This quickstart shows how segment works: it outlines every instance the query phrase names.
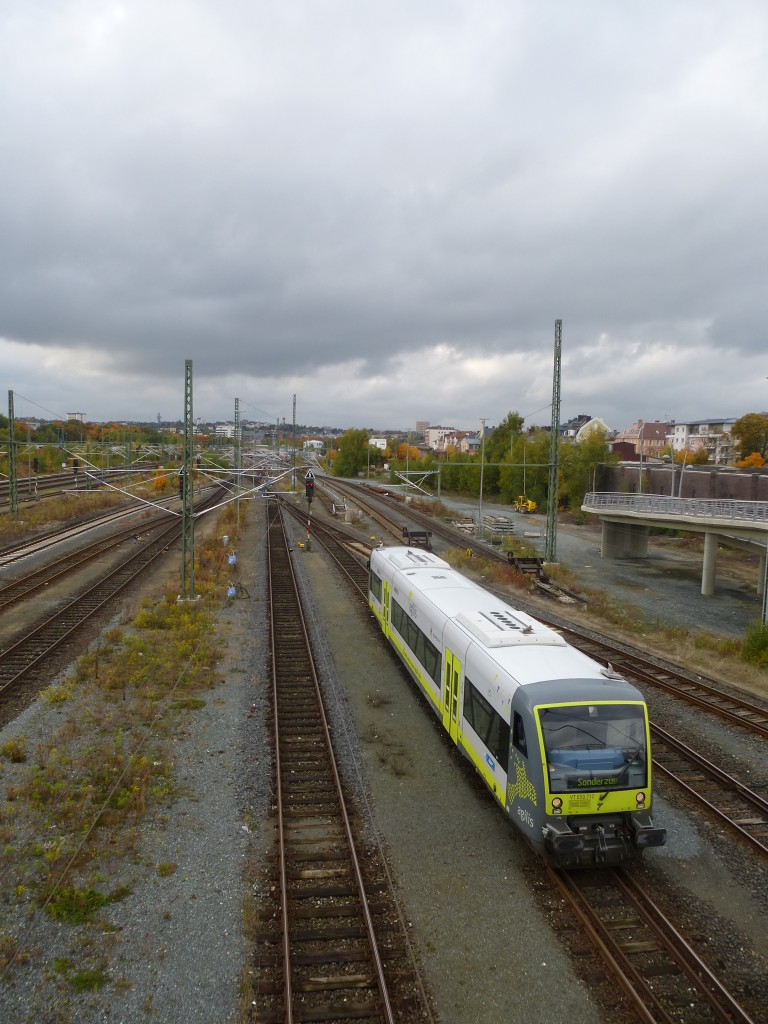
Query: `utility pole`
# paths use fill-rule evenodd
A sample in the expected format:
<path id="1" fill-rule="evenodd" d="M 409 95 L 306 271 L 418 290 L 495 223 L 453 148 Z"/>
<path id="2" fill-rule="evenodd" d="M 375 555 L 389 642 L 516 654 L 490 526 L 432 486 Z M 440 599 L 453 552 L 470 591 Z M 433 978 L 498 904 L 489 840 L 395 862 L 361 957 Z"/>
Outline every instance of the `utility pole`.
<path id="1" fill-rule="evenodd" d="M 14 403 L 13 391 L 9 389 L 8 394 L 9 421 L 8 438 L 8 466 L 9 488 L 9 511 L 11 518 L 15 518 L 18 511 L 18 501 L 16 455 Z"/>
<path id="2" fill-rule="evenodd" d="M 182 525 L 181 600 L 195 599 L 194 566 L 194 483 L 193 479 L 194 465 L 193 453 L 194 443 L 193 405 L 192 398 L 192 360 L 185 360 L 184 423 L 184 434 L 181 475 Z"/>
<path id="3" fill-rule="evenodd" d="M 556 548 L 557 518 L 559 499 L 559 431 L 560 409 L 562 321 L 561 319 L 555 322 L 553 381 L 551 416 L 552 416 L 551 427 L 546 543 L 545 550 L 545 562 L 556 562 Z"/>
<path id="4" fill-rule="evenodd" d="M 296 395 L 294 392 L 293 397 L 293 441 L 292 448 L 293 452 L 292 461 L 292 468 L 291 487 L 292 493 L 295 489 L 296 479 Z"/>
<path id="5" fill-rule="evenodd" d="M 478 509 L 478 537 L 482 540 L 482 507 L 483 485 L 484 459 L 485 431 L 486 418 L 481 418 L 482 435 L 481 440 L 481 456 L 480 479 L 479 504 Z"/>
<path id="6" fill-rule="evenodd" d="M 240 498 L 242 458 L 239 398 L 235 398 L 234 425 L 234 457 L 236 480 L 236 495 L 237 524 L 239 527 L 240 521 Z"/>

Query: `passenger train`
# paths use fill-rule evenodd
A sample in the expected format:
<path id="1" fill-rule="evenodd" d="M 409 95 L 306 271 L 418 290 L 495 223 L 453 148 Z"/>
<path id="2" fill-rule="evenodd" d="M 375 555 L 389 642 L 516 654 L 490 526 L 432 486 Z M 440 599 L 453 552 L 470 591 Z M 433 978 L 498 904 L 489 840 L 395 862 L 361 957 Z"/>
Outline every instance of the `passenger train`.
<path id="1" fill-rule="evenodd" d="M 554 866 L 570 868 L 617 864 L 638 856 L 645 848 L 665 845 L 667 830 L 655 826 L 651 814 L 652 793 L 649 726 L 646 706 L 641 693 L 621 676 L 570 646 L 558 633 L 479 587 L 429 551 L 404 547 L 375 548 L 369 562 L 369 605 L 382 629 L 453 741 L 479 772 L 495 799 L 533 848 Z"/>

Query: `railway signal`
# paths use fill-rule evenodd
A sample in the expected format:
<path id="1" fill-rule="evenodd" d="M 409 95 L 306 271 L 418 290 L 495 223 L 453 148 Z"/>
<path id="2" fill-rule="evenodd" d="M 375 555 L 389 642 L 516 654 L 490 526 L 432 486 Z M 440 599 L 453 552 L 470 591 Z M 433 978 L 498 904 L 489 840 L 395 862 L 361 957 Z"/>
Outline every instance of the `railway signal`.
<path id="1" fill-rule="evenodd" d="M 305 476 L 305 492 L 307 501 L 310 505 L 314 496 L 314 490 L 315 482 L 313 473 L 309 470 Z"/>

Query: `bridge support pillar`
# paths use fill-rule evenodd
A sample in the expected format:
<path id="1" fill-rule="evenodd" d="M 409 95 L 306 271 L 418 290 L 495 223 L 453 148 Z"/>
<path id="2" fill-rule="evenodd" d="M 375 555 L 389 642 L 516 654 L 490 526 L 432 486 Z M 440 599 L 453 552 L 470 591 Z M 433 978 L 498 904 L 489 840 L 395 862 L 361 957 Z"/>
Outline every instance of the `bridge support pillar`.
<path id="1" fill-rule="evenodd" d="M 612 522 L 604 519 L 602 522 L 601 557 L 608 558 L 642 558 L 648 555 L 648 545 L 649 527 L 644 524 L 628 524 Z"/>
<path id="2" fill-rule="evenodd" d="M 757 581 L 757 595 L 761 597 L 765 594 L 766 574 L 766 553 L 762 553 L 760 556 L 760 560 Z"/>
<path id="3" fill-rule="evenodd" d="M 706 531 L 704 538 L 704 547 L 702 577 L 701 592 L 705 596 L 712 596 L 715 592 L 716 560 L 718 541 L 718 534 Z"/>

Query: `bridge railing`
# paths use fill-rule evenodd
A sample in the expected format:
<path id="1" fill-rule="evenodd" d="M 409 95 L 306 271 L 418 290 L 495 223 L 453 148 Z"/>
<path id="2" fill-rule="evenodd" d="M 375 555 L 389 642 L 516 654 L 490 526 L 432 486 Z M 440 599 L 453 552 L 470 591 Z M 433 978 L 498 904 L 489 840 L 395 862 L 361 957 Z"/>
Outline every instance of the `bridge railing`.
<path id="1" fill-rule="evenodd" d="M 768 502 L 727 499 L 707 499 L 677 498 L 663 495 L 613 492 L 590 492 L 585 495 L 582 506 L 583 511 L 600 512 L 622 512 L 638 514 L 684 516 L 688 518 L 715 518 L 734 521 L 757 523 L 768 523 Z"/>

